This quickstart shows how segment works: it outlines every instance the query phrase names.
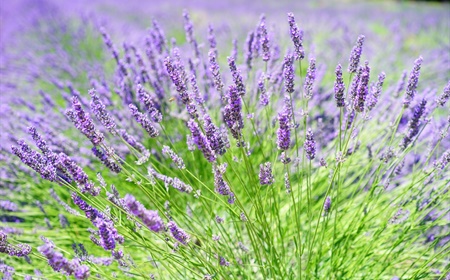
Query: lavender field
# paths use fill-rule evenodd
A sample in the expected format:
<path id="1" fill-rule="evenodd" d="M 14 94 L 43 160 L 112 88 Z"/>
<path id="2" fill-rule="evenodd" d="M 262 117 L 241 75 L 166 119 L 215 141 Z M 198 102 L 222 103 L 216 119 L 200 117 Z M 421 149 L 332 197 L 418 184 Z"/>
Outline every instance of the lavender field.
<path id="1" fill-rule="evenodd" d="M 20 0 L 0 2 L 0 279 L 430 279 L 450 280 L 450 3 L 386 1 L 382 2 L 331 1 L 210 1 L 202 0 L 138 1 L 100 0 L 96 1 Z"/>

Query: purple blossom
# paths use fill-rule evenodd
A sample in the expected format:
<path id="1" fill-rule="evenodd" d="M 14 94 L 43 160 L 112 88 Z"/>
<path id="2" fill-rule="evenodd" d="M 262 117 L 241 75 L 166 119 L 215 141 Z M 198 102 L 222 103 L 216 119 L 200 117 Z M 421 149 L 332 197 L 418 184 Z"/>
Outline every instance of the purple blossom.
<path id="1" fill-rule="evenodd" d="M 63 166 L 64 166 L 67 171 L 75 182 L 76 182 L 82 193 L 86 193 L 87 192 L 94 196 L 98 195 L 99 193 L 99 189 L 94 187 L 94 185 L 89 179 L 87 175 L 80 166 L 79 166 L 71 159 L 65 154 L 60 152 L 58 162 Z"/>
<path id="2" fill-rule="evenodd" d="M 17 204 L 16 204 L 13 202 L 6 200 L 0 200 L 0 210 L 13 212 L 18 210 L 16 209 L 18 209 Z"/>
<path id="3" fill-rule="evenodd" d="M 109 226 L 107 223 L 104 222 L 99 225 L 99 235 L 101 239 L 101 243 L 104 249 L 108 251 L 115 249 L 116 246 L 114 238 L 114 235 Z"/>
<path id="4" fill-rule="evenodd" d="M 232 76 L 235 87 L 237 91 L 240 96 L 244 96 L 246 92 L 245 85 L 244 85 L 242 76 L 240 70 L 238 70 L 236 66 L 235 59 L 232 57 L 228 57 L 228 64 L 231 71 Z"/>
<path id="5" fill-rule="evenodd" d="M 354 101 L 354 107 L 357 112 L 363 112 L 365 103 L 368 93 L 368 87 L 370 76 L 370 69 L 368 65 L 367 61 L 362 69 L 358 87 L 357 88 L 356 95 Z"/>
<path id="6" fill-rule="evenodd" d="M 92 149 L 93 154 L 98 158 L 99 158 L 102 163 L 109 169 L 113 172 L 116 173 L 120 173 L 122 169 L 120 165 L 119 165 L 112 159 L 103 151 L 103 148 L 99 148 L 94 146 Z"/>
<path id="7" fill-rule="evenodd" d="M 266 62 L 270 60 L 270 42 L 267 29 L 266 27 L 265 18 L 263 18 L 259 26 L 260 38 L 260 42 L 262 54 L 262 57 L 263 61 L 267 61 Z"/>
<path id="8" fill-rule="evenodd" d="M 290 140 L 291 127 L 290 123 L 291 119 L 291 111 L 289 107 L 285 104 L 283 111 L 278 114 L 278 119 L 280 126 L 277 132 L 277 143 L 278 149 L 285 151 L 289 149 L 291 138 Z"/>
<path id="9" fill-rule="evenodd" d="M 356 72 L 358 68 L 362 52 L 362 49 L 365 37 L 364 35 L 360 35 L 357 40 L 355 45 L 352 50 L 351 53 L 349 60 L 348 72 L 351 73 L 356 73 Z"/>
<path id="10" fill-rule="evenodd" d="M 293 93 L 294 91 L 294 81 L 295 75 L 293 63 L 293 56 L 289 54 L 287 54 L 284 59 L 283 70 L 284 79 L 285 83 L 285 91 L 289 93 Z"/>
<path id="11" fill-rule="evenodd" d="M 427 102 L 424 98 L 414 109 L 414 113 L 412 118 L 411 119 L 408 124 L 408 130 L 401 143 L 400 142 L 400 147 L 403 151 L 413 140 L 413 139 L 419 132 L 420 118 L 424 115 L 425 109 Z"/>
<path id="12" fill-rule="evenodd" d="M 324 203 L 323 210 L 325 215 L 330 211 L 331 207 L 331 198 L 328 196 L 327 196 Z"/>
<path id="13" fill-rule="evenodd" d="M 170 231 L 173 237 L 179 242 L 184 245 L 188 245 L 187 244 L 190 240 L 190 236 L 183 230 L 177 226 L 175 222 L 171 221 L 167 224 L 167 227 Z"/>
<path id="14" fill-rule="evenodd" d="M 313 133 L 311 129 L 309 128 L 307 131 L 306 135 L 306 139 L 304 143 L 304 147 L 306 155 L 306 156 L 309 160 L 313 160 L 315 158 L 316 150 L 316 144 L 315 142 Z"/>
<path id="15" fill-rule="evenodd" d="M 216 156 L 214 150 L 212 150 L 211 145 L 209 141 L 206 137 L 200 130 L 197 123 L 193 120 L 189 120 L 187 124 L 188 127 L 191 132 L 193 140 L 193 142 L 197 145 L 198 149 L 202 152 L 205 158 L 210 162 L 212 162 L 216 160 Z"/>
<path id="16" fill-rule="evenodd" d="M 440 106 L 443 107 L 445 104 L 450 98 L 450 81 L 448 81 L 448 82 L 444 89 L 442 94 L 436 99 L 436 103 Z"/>
<path id="17" fill-rule="evenodd" d="M 96 117 L 111 133 L 116 134 L 115 127 L 116 127 L 116 123 L 115 122 L 106 110 L 106 107 L 100 99 L 96 93 L 95 89 L 91 89 L 90 91 L 89 89 L 89 95 L 90 93 L 92 99 L 90 105 L 92 111 Z"/>
<path id="18" fill-rule="evenodd" d="M 215 51 L 215 56 L 217 56 L 217 52 L 216 48 L 217 44 L 216 39 L 214 32 L 214 29 L 211 23 L 210 25 L 209 23 L 208 28 L 208 40 L 210 48 L 214 53 Z"/>
<path id="19" fill-rule="evenodd" d="M 164 145 L 162 151 L 162 152 L 165 156 L 169 156 L 179 169 L 186 169 L 183 159 L 176 154 L 170 147 Z"/>
<path id="20" fill-rule="evenodd" d="M 241 136 L 241 132 L 244 126 L 243 121 L 242 114 L 242 110 L 241 97 L 238 90 L 235 86 L 230 86 L 228 92 L 227 90 L 227 95 L 228 103 L 225 107 L 224 112 L 224 120 L 231 132 L 233 137 L 237 140 L 240 141 Z"/>
<path id="21" fill-rule="evenodd" d="M 258 92 L 260 95 L 260 104 L 263 106 L 267 106 L 269 103 L 269 96 L 266 91 L 264 80 L 265 80 L 265 76 L 266 75 L 262 74 L 259 79 L 258 82 Z"/>
<path id="22" fill-rule="evenodd" d="M 220 165 L 213 165 L 214 182 L 215 190 L 218 194 L 225 196 L 229 196 L 229 202 L 230 204 L 234 203 L 234 194 L 231 190 L 227 182 L 224 180 L 223 175 L 225 173 L 227 165 L 225 162 L 224 164 Z"/>
<path id="23" fill-rule="evenodd" d="M 94 124 L 88 113 L 85 112 L 82 107 L 81 104 L 76 96 L 72 96 L 72 106 L 73 110 L 66 110 L 66 114 L 69 118 L 74 124 L 76 128 L 86 136 L 94 145 L 98 145 L 103 142 L 104 138 L 103 134 L 95 128 Z"/>
<path id="24" fill-rule="evenodd" d="M 226 134 L 224 138 L 219 128 L 216 127 L 208 114 L 204 114 L 203 119 L 204 128 L 206 136 L 209 142 L 211 147 L 214 151 L 217 155 L 222 155 L 226 152 L 227 144 Z"/>
<path id="25" fill-rule="evenodd" d="M 379 74 L 377 84 L 372 87 L 371 92 L 370 99 L 368 100 L 367 107 L 369 111 L 373 109 L 377 103 L 379 98 L 380 97 L 384 81 L 386 76 L 384 72 L 383 72 Z"/>
<path id="26" fill-rule="evenodd" d="M 345 84 L 342 75 L 342 65 L 338 64 L 335 71 L 336 76 L 336 80 L 334 84 L 334 88 L 335 98 L 337 105 L 340 108 L 345 106 L 344 94 L 345 90 Z"/>
<path id="27" fill-rule="evenodd" d="M 299 29 L 295 21 L 294 14 L 292 13 L 288 13 L 288 21 L 290 28 L 290 36 L 294 44 L 294 52 L 295 60 L 299 60 L 303 59 L 305 54 L 304 55 L 303 42 L 303 31 Z"/>
<path id="28" fill-rule="evenodd" d="M 217 91 L 222 92 L 224 85 L 221 78 L 220 72 L 220 68 L 218 63 L 216 59 L 216 54 L 215 50 L 210 50 L 209 53 L 209 69 L 213 77 L 214 85 Z"/>
<path id="29" fill-rule="evenodd" d="M 253 50 L 252 48 L 253 42 L 255 38 L 255 33 L 253 32 L 249 32 L 247 36 L 246 43 L 246 63 L 248 70 L 251 70 L 252 68 Z"/>
<path id="30" fill-rule="evenodd" d="M 313 91 L 312 93 L 313 87 L 313 86 L 316 76 L 316 60 L 313 58 L 311 58 L 305 79 L 304 86 L 304 96 L 306 99 L 310 99 L 312 97 Z"/>
<path id="31" fill-rule="evenodd" d="M 274 181 L 274 177 L 272 171 L 272 167 L 270 162 L 266 162 L 266 163 L 260 165 L 259 179 L 260 183 L 262 186 L 267 185 L 272 185 Z"/>
<path id="32" fill-rule="evenodd" d="M 136 106 L 132 104 L 129 104 L 129 108 L 132 115 L 139 124 L 146 130 L 150 137 L 154 138 L 158 136 L 159 132 L 146 116 L 140 112 L 138 110 Z"/>
<path id="33" fill-rule="evenodd" d="M 420 74 L 421 65 L 423 61 L 423 57 L 419 57 L 419 58 L 415 60 L 413 69 L 410 73 L 409 78 L 406 89 L 405 98 L 404 96 L 403 104 L 405 108 L 408 108 L 414 97 L 417 91 L 417 87 Z"/>
<path id="34" fill-rule="evenodd" d="M 149 114 L 152 121 L 158 123 L 162 121 L 162 115 L 158 109 L 158 106 L 150 96 L 145 90 L 141 84 L 137 84 L 137 95 L 140 101 L 143 103 L 146 110 Z"/>

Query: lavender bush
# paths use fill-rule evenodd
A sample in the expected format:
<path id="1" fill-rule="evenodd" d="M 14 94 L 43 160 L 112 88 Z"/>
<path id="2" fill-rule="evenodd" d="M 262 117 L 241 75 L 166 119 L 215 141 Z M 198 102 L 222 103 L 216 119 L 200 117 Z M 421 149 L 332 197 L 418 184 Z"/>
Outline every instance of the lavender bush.
<path id="1" fill-rule="evenodd" d="M 345 32 L 313 46 L 313 32 L 303 30 L 303 20 L 292 13 L 282 13 L 284 20 L 274 25 L 270 17 L 263 15 L 245 37 L 230 38 L 219 28 L 193 24 L 197 21 L 186 9 L 180 16 L 181 25 L 167 30 L 155 19 L 148 30 L 141 30 L 138 42 L 113 40 L 114 28 L 94 21 L 69 24 L 58 18 L 44 18 L 27 36 L 45 39 L 40 47 L 31 49 L 30 60 L 36 62 L 18 73 L 8 68 L 4 75 L 10 83 L 1 82 L 6 102 L 1 105 L 2 133 L 0 172 L 0 271 L 5 279 L 96 279 L 126 278 L 147 279 L 446 279 L 450 276 L 449 194 L 450 178 L 449 104 L 450 88 L 449 56 L 438 56 L 449 49 L 448 40 L 410 57 L 400 56 L 390 65 L 386 56 L 381 62 L 372 47 L 383 44 L 376 35 Z M 16 92 L 26 79 L 31 87 L 29 95 L 17 96 Z M 432 22 L 416 28 L 421 31 L 439 24 Z"/>

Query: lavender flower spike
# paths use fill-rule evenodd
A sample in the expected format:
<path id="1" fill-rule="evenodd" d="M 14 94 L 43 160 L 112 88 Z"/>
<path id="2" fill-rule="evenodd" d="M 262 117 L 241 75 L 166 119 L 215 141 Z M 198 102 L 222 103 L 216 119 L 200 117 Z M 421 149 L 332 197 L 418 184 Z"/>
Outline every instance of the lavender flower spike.
<path id="1" fill-rule="evenodd" d="M 331 199 L 328 195 L 328 198 L 327 196 L 324 203 L 323 210 L 325 215 L 328 214 L 329 210 L 330 212 L 331 206 Z"/>
<path id="2" fill-rule="evenodd" d="M 377 103 L 381 93 L 383 84 L 386 76 L 384 72 L 383 72 L 379 74 L 378 79 L 378 80 L 375 86 L 372 87 L 371 92 L 370 98 L 367 104 L 367 106 L 368 110 L 372 110 L 375 106 Z"/>
<path id="3" fill-rule="evenodd" d="M 315 157 L 316 149 L 315 144 L 316 146 L 312 130 L 309 128 L 306 135 L 306 139 L 304 144 L 304 148 L 306 153 L 306 157 L 310 160 L 313 160 Z"/>
<path id="4" fill-rule="evenodd" d="M 290 28 L 290 35 L 292 40 L 294 44 L 294 52 L 295 60 L 300 60 L 304 58 L 304 51 L 302 43 L 303 43 L 303 33 L 298 27 L 295 21 L 295 19 L 293 13 L 288 13 L 288 21 Z"/>
<path id="5" fill-rule="evenodd" d="M 210 143 L 206 137 L 200 130 L 197 123 L 193 120 L 189 120 L 187 124 L 187 125 L 191 132 L 193 139 L 194 143 L 196 144 L 198 148 L 203 154 L 206 159 L 210 162 L 212 162 L 216 160 L 216 156 L 214 151 L 212 149 Z"/>
<path id="6" fill-rule="evenodd" d="M 262 49 L 262 60 L 266 62 L 270 60 L 270 54 L 271 56 L 270 49 L 270 42 L 265 22 L 265 18 L 263 18 L 261 22 L 259 27 L 260 35 L 260 42 Z"/>
<path id="7" fill-rule="evenodd" d="M 157 211 L 148 210 L 130 194 L 127 194 L 122 200 L 124 204 L 128 207 L 129 212 L 133 215 L 138 217 L 142 221 L 146 227 L 155 232 L 159 232 L 164 229 L 164 225 L 163 221 L 159 216 Z"/>
<path id="8" fill-rule="evenodd" d="M 240 141 L 241 132 L 244 126 L 243 121 L 242 114 L 242 110 L 241 97 L 236 86 L 230 86 L 227 95 L 228 103 L 225 107 L 224 112 L 224 120 L 226 124 L 231 131 L 232 135 L 236 140 Z"/>
<path id="9" fill-rule="evenodd" d="M 167 226 L 171 233 L 174 238 L 182 244 L 185 245 L 190 241 L 190 237 L 187 233 L 177 226 L 175 222 L 171 221 L 167 224 Z"/>
<path id="10" fill-rule="evenodd" d="M 240 70 L 238 69 L 237 68 L 235 61 L 236 60 L 232 57 L 228 57 L 228 64 L 232 75 L 233 81 L 240 96 L 244 96 L 246 92 L 245 85 L 244 85 L 242 76 Z"/>
<path id="11" fill-rule="evenodd" d="M 337 104 L 337 107 L 344 107 L 345 105 L 344 95 L 345 89 L 345 84 L 342 75 L 342 66 L 339 64 L 338 64 L 335 71 L 336 76 L 336 80 L 334 84 L 335 99 Z"/>
<path id="12" fill-rule="evenodd" d="M 140 112 L 138 110 L 136 106 L 132 104 L 129 104 L 129 108 L 131 113 L 137 122 L 146 130 L 149 135 L 149 136 L 153 138 L 158 136 L 159 135 L 159 131 L 157 130 L 146 116 Z"/>
<path id="13" fill-rule="evenodd" d="M 270 162 L 266 162 L 266 163 L 260 165 L 260 171 L 259 176 L 260 184 L 263 185 L 272 185 L 274 181 L 274 177 L 272 171 L 271 163 Z"/>
<path id="14" fill-rule="evenodd" d="M 444 106 L 446 102 L 450 99 L 450 82 L 449 80 L 443 91 L 442 95 L 440 95 L 438 99 L 436 99 L 437 104 L 442 107 Z"/>
<path id="15" fill-rule="evenodd" d="M 365 37 L 364 35 L 360 35 L 357 40 L 356 43 L 351 52 L 351 55 L 349 61 L 348 72 L 351 73 L 356 73 L 356 72 L 358 68 L 362 52 L 362 49 Z"/>
<path id="16" fill-rule="evenodd" d="M 362 71 L 359 83 L 354 101 L 354 107 L 357 112 L 363 112 L 365 103 L 368 93 L 368 87 L 370 76 L 370 69 L 368 65 L 368 62 L 366 62 L 364 68 L 363 66 Z"/>
<path id="17" fill-rule="evenodd" d="M 291 111 L 289 107 L 285 104 L 283 111 L 278 114 L 278 119 L 280 126 L 277 132 L 277 143 L 278 149 L 282 150 L 286 151 L 285 150 L 289 149 L 290 143 L 290 129 L 291 129 L 290 125 Z"/>
<path id="18" fill-rule="evenodd" d="M 408 131 L 400 144 L 400 148 L 403 150 L 411 143 L 413 139 L 419 132 L 419 130 L 420 120 L 423 115 L 425 111 L 425 107 L 427 103 L 427 102 L 424 98 L 414 109 L 414 113 L 412 119 L 409 121 L 408 126 Z"/>
<path id="19" fill-rule="evenodd" d="M 403 101 L 404 107 L 408 108 L 414 97 L 416 93 L 417 89 L 418 82 L 420 74 L 421 65 L 423 61 L 423 57 L 419 57 L 419 58 L 415 60 L 413 69 L 412 70 L 409 77 L 408 82 L 406 89 L 406 95 Z"/>
<path id="20" fill-rule="evenodd" d="M 115 127 L 116 127 L 116 123 L 115 122 L 106 110 L 106 107 L 100 99 L 96 93 L 95 89 L 91 89 L 90 91 L 89 89 L 89 95 L 90 93 L 92 99 L 90 105 L 92 111 L 96 117 L 111 133 L 116 134 Z"/>
<path id="21" fill-rule="evenodd" d="M 186 169 L 183 159 L 176 154 L 170 147 L 164 145 L 162 151 L 163 154 L 167 156 L 169 156 L 179 169 Z"/>
<path id="22" fill-rule="evenodd" d="M 293 64 L 293 56 L 289 54 L 287 54 L 284 59 L 283 69 L 283 73 L 285 81 L 285 91 L 289 93 L 293 93 L 294 91 L 294 80 L 295 74 Z"/>
<path id="23" fill-rule="evenodd" d="M 221 78 L 220 73 L 220 68 L 216 58 L 216 51 L 214 50 L 210 50 L 209 53 L 209 66 L 210 64 L 209 70 L 210 70 L 213 77 L 214 85 L 216 89 L 218 92 L 222 92 L 224 85 Z"/>
<path id="24" fill-rule="evenodd" d="M 304 88 L 304 97 L 307 99 L 311 99 L 312 95 L 313 84 L 315 80 L 316 76 L 316 60 L 313 58 L 311 58 L 305 79 Z"/>

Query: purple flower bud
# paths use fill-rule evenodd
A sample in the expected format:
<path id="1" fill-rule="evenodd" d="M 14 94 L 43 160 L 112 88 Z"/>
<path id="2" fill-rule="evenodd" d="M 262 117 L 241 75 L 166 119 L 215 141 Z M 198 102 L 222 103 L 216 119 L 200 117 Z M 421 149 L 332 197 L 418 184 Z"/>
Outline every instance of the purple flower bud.
<path id="1" fill-rule="evenodd" d="M 293 13 L 288 13 L 288 21 L 290 28 L 290 35 L 292 40 L 294 44 L 294 52 L 295 60 L 300 60 L 304 58 L 304 51 L 302 43 L 303 43 L 303 33 L 298 27 L 295 21 L 295 19 Z"/>
<path id="2" fill-rule="evenodd" d="M 97 130 L 96 130 L 93 122 L 88 113 L 83 110 L 81 104 L 76 96 L 72 96 L 72 104 L 73 110 L 67 110 L 65 113 L 74 124 L 76 128 L 86 136 L 94 145 L 98 145 L 103 142 L 104 138 L 103 134 Z"/>
<path id="3" fill-rule="evenodd" d="M 216 48 L 217 44 L 213 26 L 210 23 L 208 26 L 208 40 L 210 48 L 211 49 L 212 49 L 216 52 Z M 218 54 L 214 54 L 216 55 Z"/>
<path id="4" fill-rule="evenodd" d="M 237 91 L 240 96 L 244 96 L 246 92 L 245 85 L 244 85 L 242 76 L 240 70 L 238 70 L 236 66 L 235 59 L 231 57 L 228 57 L 228 64 L 231 71 L 232 76 L 235 87 Z"/>
<path id="5" fill-rule="evenodd" d="M 427 102 L 424 98 L 414 109 L 414 113 L 412 118 L 411 119 L 408 124 L 408 130 L 401 143 L 400 142 L 400 147 L 403 151 L 413 140 L 413 139 L 419 132 L 420 118 L 424 115 L 425 109 Z"/>
<path id="6" fill-rule="evenodd" d="M 379 98 L 381 94 L 382 88 L 385 78 L 385 73 L 383 72 L 379 74 L 378 79 L 378 80 L 375 86 L 372 87 L 371 92 L 370 98 L 368 102 L 367 107 L 369 111 L 373 109 L 377 103 Z"/>
<path id="7" fill-rule="evenodd" d="M 260 104 L 263 106 L 267 106 L 269 103 L 269 98 L 270 98 L 266 91 L 264 80 L 265 80 L 265 76 L 266 75 L 262 74 L 259 79 L 258 82 L 258 92 L 260 95 Z"/>
<path id="8" fill-rule="evenodd" d="M 93 112 L 96 117 L 111 133 L 116 134 L 115 130 L 116 124 L 115 122 L 106 110 L 106 106 L 102 103 L 95 90 L 91 89 L 88 94 L 90 94 L 92 99 L 90 104 L 92 112 Z"/>
<path id="9" fill-rule="evenodd" d="M 277 143 L 278 149 L 285 151 L 289 148 L 291 139 L 290 138 L 290 133 L 291 127 L 290 123 L 291 115 L 291 111 L 288 105 L 286 103 L 283 109 L 283 111 L 278 114 L 278 119 L 280 126 L 277 132 Z"/>
<path id="10" fill-rule="evenodd" d="M 360 35 L 357 40 L 355 45 L 352 50 L 351 53 L 349 61 L 348 72 L 351 73 L 356 73 L 356 72 L 358 68 L 362 52 L 362 49 L 365 37 L 364 35 Z"/>
<path id="11" fill-rule="evenodd" d="M 99 189 L 94 187 L 94 185 L 89 179 L 87 175 L 80 166 L 79 166 L 71 159 L 65 154 L 60 152 L 58 160 L 62 166 L 64 166 L 75 182 L 76 182 L 82 193 L 86 193 L 87 192 L 94 196 L 98 195 L 99 193 Z"/>
<path id="12" fill-rule="evenodd" d="M 419 58 L 415 60 L 413 69 L 410 73 L 408 83 L 406 89 L 406 94 L 404 98 L 403 103 L 405 108 L 408 108 L 414 97 L 416 93 L 417 89 L 418 82 L 420 74 L 421 65 L 423 61 L 423 57 L 419 57 Z"/>
<path id="13" fill-rule="evenodd" d="M 209 53 L 209 70 L 210 70 L 213 77 L 214 85 L 217 91 L 220 92 L 221 92 L 224 86 L 224 85 L 221 78 L 220 72 L 220 68 L 218 63 L 216 59 L 216 54 L 214 50 L 210 50 Z"/>
<path id="14" fill-rule="evenodd" d="M 324 204 L 323 208 L 324 206 L 323 210 L 325 215 L 328 213 L 331 207 L 331 198 L 328 196 L 325 200 Z"/>
<path id="15" fill-rule="evenodd" d="M 210 143 L 206 137 L 200 130 L 197 123 L 193 120 L 189 120 L 187 124 L 187 125 L 191 132 L 194 143 L 196 144 L 198 148 L 203 154 L 206 159 L 210 162 L 212 162 L 216 160 L 216 156 L 214 151 L 212 149 Z"/>
<path id="16" fill-rule="evenodd" d="M 186 169 L 183 159 L 176 154 L 170 147 L 164 145 L 162 151 L 162 152 L 165 156 L 169 156 L 179 169 Z"/>
<path id="17" fill-rule="evenodd" d="M 234 194 L 232 193 L 230 188 L 227 182 L 224 180 L 223 175 L 225 173 L 227 165 L 225 162 L 224 164 L 220 165 L 213 165 L 214 183 L 215 187 L 215 191 L 219 194 L 225 196 L 229 196 L 234 199 Z M 234 200 L 231 201 L 234 202 Z"/>
<path id="18" fill-rule="evenodd" d="M 310 61 L 309 65 L 305 79 L 304 86 L 304 96 L 306 99 L 310 99 L 312 96 L 313 85 L 316 77 L 316 62 L 314 58 L 313 57 Z"/>
<path id="19" fill-rule="evenodd" d="M 94 146 L 92 149 L 93 154 L 98 158 L 99 158 L 102 163 L 113 172 L 116 173 L 120 173 L 122 169 L 120 165 L 119 165 L 112 159 L 103 151 L 103 148 L 99 148 Z"/>
<path id="20" fill-rule="evenodd" d="M 206 136 L 211 146 L 215 153 L 219 155 L 223 155 L 226 151 L 227 145 L 227 139 L 224 139 L 224 138 L 220 130 L 215 126 L 210 117 L 207 113 L 203 117 L 203 122 Z"/>
<path id="21" fill-rule="evenodd" d="M 448 82 L 444 89 L 442 94 L 436 100 L 437 104 L 442 107 L 444 106 L 446 102 L 450 99 L 450 81 L 448 81 Z"/>
<path id="22" fill-rule="evenodd" d="M 304 143 L 304 147 L 306 155 L 306 156 L 309 160 L 313 160 L 315 158 L 316 148 L 315 140 L 314 139 L 312 130 L 309 128 L 306 135 L 306 139 Z"/>
<path id="23" fill-rule="evenodd" d="M 293 59 L 292 55 L 288 54 L 284 57 L 283 72 L 285 83 L 285 91 L 289 93 L 293 93 L 294 91 L 294 81 L 295 75 L 293 63 Z"/>
<path id="24" fill-rule="evenodd" d="M 270 42 L 265 22 L 265 17 L 264 20 L 262 20 L 259 26 L 259 31 L 261 35 L 260 39 L 260 43 L 262 50 L 262 57 L 263 61 L 267 61 L 266 62 L 270 60 Z"/>
<path id="25" fill-rule="evenodd" d="M 248 36 L 247 34 L 246 45 L 246 63 L 248 70 L 251 70 L 252 68 L 253 51 L 252 47 L 255 35 L 254 32 L 249 32 Z"/>
<path id="26" fill-rule="evenodd" d="M 146 130 L 149 135 L 149 136 L 153 138 L 158 136 L 159 132 L 146 116 L 140 112 L 138 110 L 136 106 L 132 104 L 129 104 L 129 108 L 132 115 L 139 124 Z"/>
<path id="27" fill-rule="evenodd" d="M 272 185 L 274 181 L 274 177 L 272 171 L 271 163 L 269 162 L 267 162 L 263 164 L 260 164 L 260 168 L 259 177 L 260 183 L 262 186 L 267 185 Z"/>
<path id="28" fill-rule="evenodd" d="M 241 141 L 241 132 L 244 126 L 243 121 L 242 114 L 242 110 L 241 97 L 236 87 L 234 86 L 230 86 L 227 95 L 228 103 L 225 107 L 224 112 L 224 120 L 226 124 L 231 131 L 232 135 L 236 140 Z"/>
<path id="29" fill-rule="evenodd" d="M 344 107 L 345 105 L 344 94 L 345 90 L 345 86 L 344 81 L 342 75 L 342 66 L 339 64 L 338 64 L 335 71 L 336 76 L 336 80 L 334 84 L 335 99 L 337 104 L 337 107 Z"/>
<path id="30" fill-rule="evenodd" d="M 167 224 L 167 226 L 171 233 L 174 238 L 182 244 L 185 245 L 190 241 L 190 237 L 187 233 L 177 226 L 175 222 L 171 221 Z"/>
<path id="31" fill-rule="evenodd" d="M 99 225 L 99 234 L 102 246 L 105 250 L 109 251 L 115 249 L 116 246 L 114 238 L 113 233 L 110 229 L 109 225 L 106 223 L 104 222 Z"/>
<path id="32" fill-rule="evenodd" d="M 368 87 L 370 76 L 370 69 L 368 65 L 368 62 L 366 62 L 361 74 L 359 84 L 356 92 L 354 107 L 357 112 L 363 112 L 364 110 L 364 106 L 368 93 Z"/>
<path id="33" fill-rule="evenodd" d="M 146 110 L 149 114 L 152 121 L 158 123 L 162 121 L 162 115 L 158 109 L 157 108 L 158 106 L 150 96 L 140 84 L 138 84 L 137 87 L 137 94 L 139 99 L 144 105 Z"/>

